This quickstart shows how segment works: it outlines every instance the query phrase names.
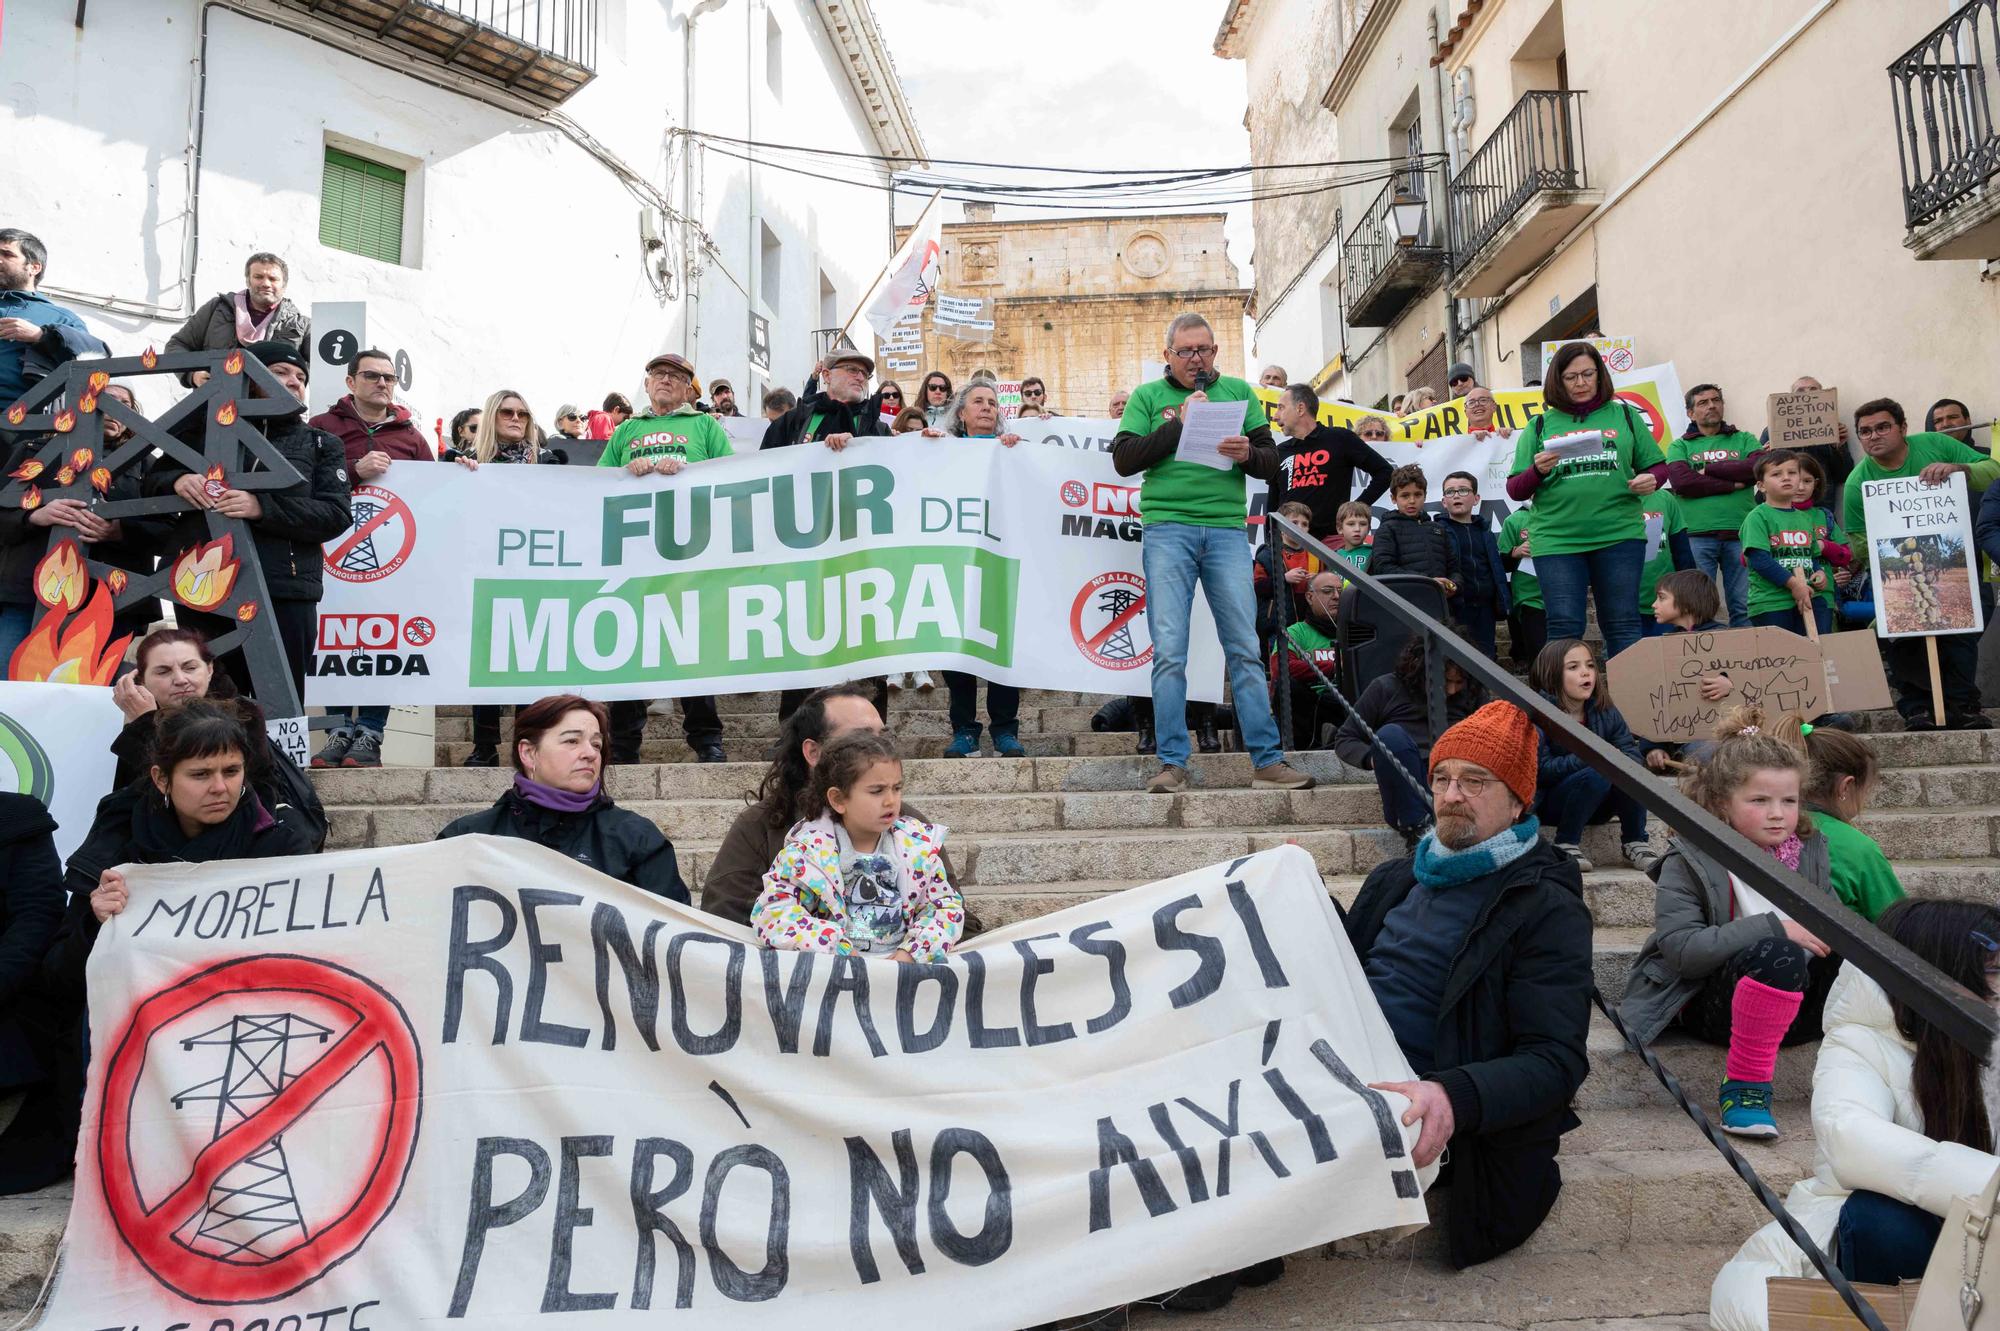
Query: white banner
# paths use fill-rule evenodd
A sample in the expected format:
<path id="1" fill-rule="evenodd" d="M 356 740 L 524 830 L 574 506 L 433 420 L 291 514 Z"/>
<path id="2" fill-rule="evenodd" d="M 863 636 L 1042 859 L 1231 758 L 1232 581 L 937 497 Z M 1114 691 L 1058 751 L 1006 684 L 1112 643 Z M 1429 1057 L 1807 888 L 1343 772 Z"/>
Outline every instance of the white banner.
<path id="1" fill-rule="evenodd" d="M 603 699 L 667 697 L 805 687 L 903 670 L 951 668 L 1026 687 L 1106 694 L 1148 695 L 1152 656 L 1136 517 L 1139 479 L 1118 477 L 1105 453 L 910 436 L 860 439 L 840 453 L 819 446 L 779 448 L 697 463 L 676 476 L 635 478 L 616 468 L 489 467 L 472 474 L 452 465 L 399 462 L 383 479 L 354 487 L 355 526 L 325 548 L 326 585 L 307 689 L 312 705 L 520 702 L 563 690 Z M 1219 702 L 1223 663 L 1206 602 L 1197 596 L 1190 631 L 1189 696 Z"/>
<path id="2" fill-rule="evenodd" d="M 0 680 L 0 789 L 31 795 L 46 805 L 59 826 L 54 838 L 58 855 L 66 861 L 89 831 L 99 801 L 112 792 L 117 760 L 109 748 L 123 730 L 124 718 L 107 687 Z"/>
<path id="3" fill-rule="evenodd" d="M 92 1062 L 66 1250 L 45 1327 L 629 1327 L 641 1310 L 709 1329 L 926 1325 L 1015 1328 L 1128 1301 L 1357 1233 L 1426 1221 L 1402 1100 L 1367 1086 L 1411 1077 L 1307 853 L 1285 846 L 986 934 L 937 966 L 758 949 L 748 931 L 637 891 L 528 841 L 481 838 L 281 861 L 127 868 L 132 904 L 104 928 L 89 963 Z"/>

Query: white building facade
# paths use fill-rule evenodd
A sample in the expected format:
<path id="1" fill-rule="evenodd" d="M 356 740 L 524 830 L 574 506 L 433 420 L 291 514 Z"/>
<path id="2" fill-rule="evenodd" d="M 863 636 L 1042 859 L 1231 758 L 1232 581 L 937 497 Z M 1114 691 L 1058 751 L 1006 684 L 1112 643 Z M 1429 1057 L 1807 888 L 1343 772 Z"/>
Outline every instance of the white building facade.
<path id="1" fill-rule="evenodd" d="M 643 363 L 660 349 L 687 353 L 706 379 L 730 378 L 748 415 L 767 385 L 799 386 L 813 364 L 814 332 L 845 321 L 893 247 L 887 158 L 921 161 L 924 149 L 866 0 L 131 0 L 7 5 L 0 40 L 0 224 L 33 231 L 51 251 L 44 291 L 78 312 L 120 355 L 157 345 L 214 293 L 240 289 L 246 257 L 267 250 L 288 260 L 295 302 L 366 301 L 368 341 L 408 355 L 411 379 L 403 395 L 425 427 L 503 386 L 524 393 L 544 426 L 563 401 L 592 407 L 614 389 L 638 400 Z M 734 139 L 827 147 L 858 154 L 839 184 L 752 165 L 743 146 L 687 138 L 687 129 Z M 768 367 L 752 349 L 755 321 L 768 322 Z"/>

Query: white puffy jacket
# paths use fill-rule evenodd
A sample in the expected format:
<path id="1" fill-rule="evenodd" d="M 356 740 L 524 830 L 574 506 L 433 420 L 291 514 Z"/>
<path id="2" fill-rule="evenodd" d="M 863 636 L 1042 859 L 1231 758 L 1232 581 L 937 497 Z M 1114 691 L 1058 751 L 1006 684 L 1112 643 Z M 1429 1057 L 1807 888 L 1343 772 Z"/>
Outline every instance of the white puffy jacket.
<path id="1" fill-rule="evenodd" d="M 1785 1206 L 1823 1249 L 1831 1243 L 1844 1202 L 1853 1191 L 1873 1191 L 1944 1216 L 1954 1197 L 1977 1192 L 2000 1166 L 2000 1157 L 1926 1137 L 1912 1087 L 1913 1046 L 1897 1032 L 1887 993 L 1851 964 L 1844 965 L 1830 992 L 1824 1015 L 1825 1036 L 1814 1071 L 1812 1114 L 1816 1143 L 1815 1170 L 1791 1190 Z M 1713 1331 L 1767 1331 L 1766 1281 L 1770 1278 L 1816 1276 L 1811 1264 L 1774 1221 L 1752 1236 L 1718 1275 L 1711 1292 L 1710 1324 Z"/>

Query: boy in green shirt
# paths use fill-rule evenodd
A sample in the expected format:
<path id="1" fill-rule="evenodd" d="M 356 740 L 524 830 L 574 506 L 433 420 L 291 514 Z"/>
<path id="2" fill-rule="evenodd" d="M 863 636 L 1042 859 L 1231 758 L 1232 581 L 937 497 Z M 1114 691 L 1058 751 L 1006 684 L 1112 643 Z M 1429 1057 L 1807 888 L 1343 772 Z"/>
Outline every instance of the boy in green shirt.
<path id="1" fill-rule="evenodd" d="M 1373 513 L 1369 504 L 1356 500 L 1348 500 L 1337 509 L 1337 530 L 1338 542 L 1333 549 L 1340 557 L 1360 570 L 1367 570 L 1373 551 L 1372 541 Z"/>
<path id="2" fill-rule="evenodd" d="M 629 418 L 615 430 L 597 465 L 623 468 L 634 476 L 674 475 L 690 463 L 732 454 L 728 436 L 713 418 L 693 409 L 701 391 L 693 364 L 677 354 L 660 353 L 647 362 L 645 384 L 651 412 Z M 727 762 L 718 711 L 712 695 L 680 698 L 684 734 L 699 763 Z M 640 757 L 649 704 L 628 699 L 609 704 L 611 761 L 636 764 Z"/>
<path id="3" fill-rule="evenodd" d="M 1534 567 L 1530 543 L 1531 505 L 1524 505 L 1511 511 L 1496 537 L 1504 565 L 1510 572 L 1510 655 L 1516 667 L 1529 668 L 1547 640 L 1545 605 Z"/>
<path id="4" fill-rule="evenodd" d="M 1147 785 L 1148 792 L 1175 794 L 1189 789 L 1186 664 L 1193 599 L 1198 583 L 1207 597 L 1224 653 L 1240 738 L 1253 763 L 1253 788 L 1304 789 L 1314 780 L 1285 763 L 1256 636 L 1256 600 L 1248 540 L 1246 476 L 1269 481 L 1278 473 L 1278 454 L 1262 413 L 1251 413 L 1255 394 L 1247 382 L 1215 372 L 1216 337 L 1199 314 L 1183 313 L 1168 324 L 1164 376 L 1131 391 L 1113 445 L 1113 464 L 1121 476 L 1141 475 L 1142 561 L 1147 591 L 1145 613 L 1153 648 L 1152 685 L 1159 771 Z M 1224 438 L 1217 449 L 1228 465 L 1218 468 L 1178 457 L 1184 409 L 1208 401 L 1245 403 L 1244 433 Z"/>
<path id="5" fill-rule="evenodd" d="M 1739 532 L 1750 576 L 1748 601 L 1753 625 L 1782 627 L 1805 637 L 1807 613 L 1819 633 L 1832 632 L 1832 611 L 1819 595 L 1832 585 L 1832 565 L 1850 562 L 1846 536 L 1823 509 L 1799 506 L 1813 488 L 1800 453 L 1780 448 L 1760 455 L 1755 477 L 1766 502 L 1750 510 Z"/>
<path id="6" fill-rule="evenodd" d="M 1867 551 L 1866 515 L 1861 486 L 1867 482 L 1914 476 L 1931 485 L 1943 485 L 1953 472 L 1965 472 L 1970 495 L 1978 495 L 2000 478 L 2000 463 L 1941 433 L 1908 434 L 1906 414 L 1899 402 L 1885 398 L 1863 403 L 1855 415 L 1855 431 L 1865 456 L 1846 481 L 1844 514 L 1853 529 L 1855 549 Z M 1932 639 L 1936 644 L 1940 687 L 1945 698 L 1945 729 L 1991 729 L 1991 722 L 1983 715 L 1976 675 L 1978 634 L 1941 634 Z M 1922 636 L 1885 640 L 1882 645 L 1898 711 L 1908 730 L 1935 730 L 1926 647 Z"/>

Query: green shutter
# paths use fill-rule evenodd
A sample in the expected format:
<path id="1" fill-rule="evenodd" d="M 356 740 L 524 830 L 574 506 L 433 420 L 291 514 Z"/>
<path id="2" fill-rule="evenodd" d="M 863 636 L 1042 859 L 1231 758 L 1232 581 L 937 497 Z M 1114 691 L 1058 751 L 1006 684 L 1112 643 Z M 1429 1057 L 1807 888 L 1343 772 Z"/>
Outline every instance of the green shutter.
<path id="1" fill-rule="evenodd" d="M 329 147 L 325 149 L 320 227 L 321 244 L 400 265 L 406 173 L 400 169 L 378 163 Z"/>

